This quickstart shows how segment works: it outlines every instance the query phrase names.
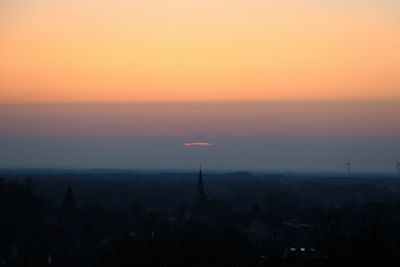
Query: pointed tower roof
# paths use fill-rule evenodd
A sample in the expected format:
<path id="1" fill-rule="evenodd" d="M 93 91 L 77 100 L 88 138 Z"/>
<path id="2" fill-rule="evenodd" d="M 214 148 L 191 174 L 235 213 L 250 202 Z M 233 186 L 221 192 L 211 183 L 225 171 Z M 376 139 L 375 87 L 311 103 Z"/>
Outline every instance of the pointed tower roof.
<path id="1" fill-rule="evenodd" d="M 71 187 L 69 185 L 64 196 L 63 202 L 62 203 L 60 209 L 61 212 L 72 213 L 77 211 L 78 210 L 74 197 Z"/>
<path id="2" fill-rule="evenodd" d="M 204 189 L 203 180 L 202 173 L 202 169 L 200 165 L 199 175 L 198 176 L 197 189 L 197 193 L 201 194 L 205 194 Z"/>

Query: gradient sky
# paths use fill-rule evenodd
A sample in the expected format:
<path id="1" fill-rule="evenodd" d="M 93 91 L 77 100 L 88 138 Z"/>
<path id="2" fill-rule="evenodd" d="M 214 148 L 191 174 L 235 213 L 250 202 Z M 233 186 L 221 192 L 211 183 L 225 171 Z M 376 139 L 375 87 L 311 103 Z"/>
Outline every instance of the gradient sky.
<path id="1" fill-rule="evenodd" d="M 117 0 L 110 1 L 102 0 L 2 0 L 0 4 L 0 102 L 59 102 L 82 101 L 97 102 L 119 101 L 240 100 L 363 98 L 400 97 L 400 3 L 395 0 L 334 0 L 276 1 L 254 0 L 236 0 L 228 1 L 202 0 L 139 1 Z"/>
<path id="2" fill-rule="evenodd" d="M 201 161 L 211 169 L 229 169 L 342 171 L 346 160 L 352 160 L 359 171 L 393 171 L 395 159 L 400 160 L 400 38 L 400 2 L 395 0 L 327 0 L 281 1 L 243 0 L 221 1 L 201 0 L 139 1 L 117 0 L 1 0 L 0 9 L 0 167 L 95 167 L 130 168 L 196 168 Z M 211 142 L 210 146 L 183 146 L 192 142 Z"/>
<path id="3" fill-rule="evenodd" d="M 249 102 L 183 102 L 161 103 L 99 104 L 16 104 L 0 105 L 0 167 L 24 167 L 91 168 L 190 169 L 197 168 L 200 162 L 209 170 L 309 171 L 325 171 L 340 172 L 345 171 L 344 161 L 352 160 L 354 171 L 385 172 L 395 172 L 395 159 L 400 156 L 400 127 L 398 116 L 400 109 L 400 101 L 384 101 L 328 100 L 326 101 L 271 101 Z M 184 146 L 191 142 L 210 142 L 212 146 Z"/>

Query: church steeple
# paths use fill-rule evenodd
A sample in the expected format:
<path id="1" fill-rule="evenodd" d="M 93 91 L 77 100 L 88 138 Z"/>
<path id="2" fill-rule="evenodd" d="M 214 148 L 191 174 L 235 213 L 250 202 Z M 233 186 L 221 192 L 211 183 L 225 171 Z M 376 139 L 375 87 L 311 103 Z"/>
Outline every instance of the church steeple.
<path id="1" fill-rule="evenodd" d="M 51 252 L 52 261 L 58 263 L 54 266 L 60 266 L 71 267 L 79 265 L 79 256 L 81 245 L 81 223 L 79 211 L 71 186 L 68 184 L 63 200 L 59 209 L 58 216 L 56 233 L 53 240 L 54 244 Z"/>
<path id="2" fill-rule="evenodd" d="M 202 171 L 201 164 L 200 166 L 199 174 L 198 176 L 197 189 L 197 193 L 203 195 L 205 195 L 203 182 Z"/>
<path id="3" fill-rule="evenodd" d="M 207 195 L 204 190 L 204 188 L 202 170 L 201 165 L 200 168 L 198 176 L 198 177 L 196 190 L 194 194 L 193 212 L 197 215 L 205 215 L 207 211 L 208 202 L 207 199 Z"/>

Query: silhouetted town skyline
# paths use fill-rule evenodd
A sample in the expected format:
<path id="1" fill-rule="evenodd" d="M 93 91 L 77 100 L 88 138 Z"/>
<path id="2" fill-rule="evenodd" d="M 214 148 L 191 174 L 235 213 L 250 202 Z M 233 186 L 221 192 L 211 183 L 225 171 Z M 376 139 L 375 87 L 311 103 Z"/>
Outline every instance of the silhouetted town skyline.
<path id="1" fill-rule="evenodd" d="M 0 223 L 1 244 L 0 263 L 4 266 L 131 266 L 312 266 L 397 266 L 398 262 L 395 245 L 400 239 L 398 228 L 400 220 L 400 181 L 397 177 L 373 176 L 368 177 L 268 174 L 254 174 L 247 172 L 217 173 L 208 172 L 202 167 L 196 172 L 155 172 L 145 173 L 126 171 L 78 171 L 74 172 L 54 171 L 0 171 L 0 195 L 3 199 L 0 209 L 5 218 Z"/>

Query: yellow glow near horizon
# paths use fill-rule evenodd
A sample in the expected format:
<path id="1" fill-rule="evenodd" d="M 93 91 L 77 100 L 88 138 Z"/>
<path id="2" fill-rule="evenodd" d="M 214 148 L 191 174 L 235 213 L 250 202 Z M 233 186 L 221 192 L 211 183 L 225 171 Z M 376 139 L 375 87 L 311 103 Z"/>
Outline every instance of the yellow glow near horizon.
<path id="1" fill-rule="evenodd" d="M 0 7 L 0 102 L 141 101 L 246 100 L 291 99 L 386 98 L 400 97 L 400 20 L 397 16 L 400 12 L 400 5 L 389 0 L 381 1 L 355 1 L 351 4 L 341 1 L 304 1 L 300 4 L 286 0 L 275 3 L 258 0 L 210 1 L 184 1 L 180 0 L 162 1 L 113 1 L 97 0 L 77 1 L 38 0 L 20 1 L 5 1 Z"/>

